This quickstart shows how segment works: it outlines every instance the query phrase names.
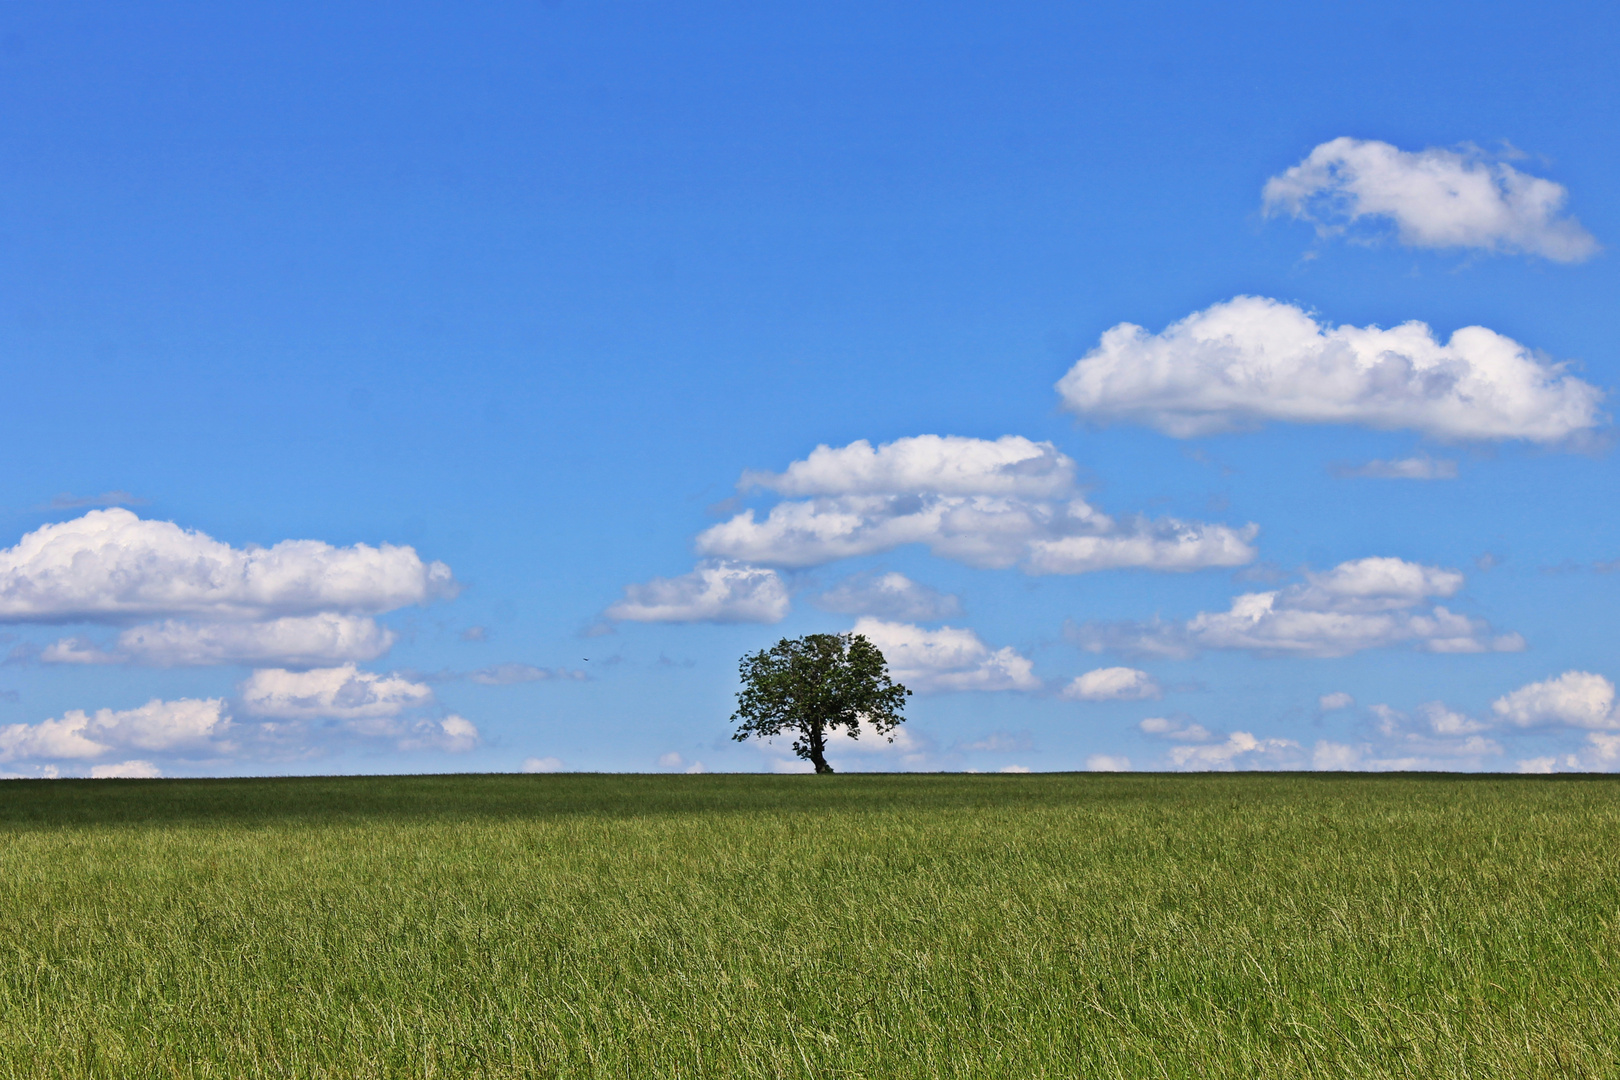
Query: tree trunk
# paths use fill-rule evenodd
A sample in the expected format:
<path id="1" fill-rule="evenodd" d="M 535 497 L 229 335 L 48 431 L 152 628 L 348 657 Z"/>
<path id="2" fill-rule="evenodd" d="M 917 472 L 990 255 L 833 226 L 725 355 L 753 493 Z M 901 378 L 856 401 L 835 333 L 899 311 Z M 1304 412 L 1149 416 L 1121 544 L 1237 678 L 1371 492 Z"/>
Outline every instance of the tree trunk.
<path id="1" fill-rule="evenodd" d="M 834 772 L 824 755 L 824 739 L 822 727 L 818 723 L 810 732 L 809 744 L 810 758 L 814 765 L 816 774 L 830 774 Z"/>

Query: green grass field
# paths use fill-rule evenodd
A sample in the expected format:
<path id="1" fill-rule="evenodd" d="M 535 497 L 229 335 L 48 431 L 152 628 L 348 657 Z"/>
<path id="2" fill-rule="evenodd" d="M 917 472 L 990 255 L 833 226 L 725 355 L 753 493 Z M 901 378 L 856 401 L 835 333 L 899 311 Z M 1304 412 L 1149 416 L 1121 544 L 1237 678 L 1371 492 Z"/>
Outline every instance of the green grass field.
<path id="1" fill-rule="evenodd" d="M 1604 778 L 1054 775 L 1018 776 L 504 776 L 195 781 L 5 782 L 0 794 L 0 1076 L 1136 1077 L 1620 1076 L 1620 782 Z"/>

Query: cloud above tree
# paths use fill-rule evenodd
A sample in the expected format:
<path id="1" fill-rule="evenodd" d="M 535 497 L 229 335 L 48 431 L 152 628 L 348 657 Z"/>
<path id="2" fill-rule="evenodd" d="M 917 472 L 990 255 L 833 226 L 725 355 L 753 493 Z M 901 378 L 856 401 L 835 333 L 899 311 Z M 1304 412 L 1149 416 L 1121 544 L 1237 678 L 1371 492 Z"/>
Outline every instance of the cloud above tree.
<path id="1" fill-rule="evenodd" d="M 1113 518 L 1087 503 L 1073 487 L 1075 463 L 1052 445 L 1009 436 L 996 441 L 920 435 L 873 448 L 864 440 L 839 449 L 822 446 L 780 474 L 744 473 L 742 485 L 816 497 L 778 502 L 761 521 L 750 508 L 700 533 L 695 544 L 701 554 L 767 566 L 808 567 L 918 544 L 945 558 L 984 568 L 1021 567 L 1031 574 L 1073 574 L 1124 568 L 1181 571 L 1242 565 L 1253 560 L 1256 526 L 1234 527 L 1173 519 Z"/>

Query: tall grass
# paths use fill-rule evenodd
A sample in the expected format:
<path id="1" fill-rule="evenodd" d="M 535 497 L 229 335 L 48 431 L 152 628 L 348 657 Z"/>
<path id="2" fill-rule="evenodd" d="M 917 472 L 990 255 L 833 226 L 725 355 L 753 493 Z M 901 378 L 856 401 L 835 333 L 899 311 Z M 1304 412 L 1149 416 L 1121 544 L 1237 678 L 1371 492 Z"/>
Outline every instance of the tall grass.
<path id="1" fill-rule="evenodd" d="M 1620 783 L 1600 778 L 1038 775 L 769 777 L 449 777 L 210 781 L 8 782 L 0 792 L 0 1076 L 1136 1077 L 1620 1076 Z"/>

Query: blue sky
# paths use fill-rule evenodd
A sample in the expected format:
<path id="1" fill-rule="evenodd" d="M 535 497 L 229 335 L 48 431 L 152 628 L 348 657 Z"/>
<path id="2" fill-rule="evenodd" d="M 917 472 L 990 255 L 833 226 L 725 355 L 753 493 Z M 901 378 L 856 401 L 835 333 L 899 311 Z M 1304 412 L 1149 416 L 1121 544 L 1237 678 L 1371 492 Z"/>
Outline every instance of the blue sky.
<path id="1" fill-rule="evenodd" d="M 738 657 L 786 635 L 867 627 L 916 689 L 903 742 L 833 753 L 842 768 L 1620 768 L 1613 617 L 1620 584 L 1613 449 L 1620 18 L 1608 5 L 938 5 L 535 5 L 8 5 L 0 15 L 0 339 L 7 385 L 0 505 L 0 772 L 17 775 L 793 768 L 785 749 L 729 742 Z"/>

